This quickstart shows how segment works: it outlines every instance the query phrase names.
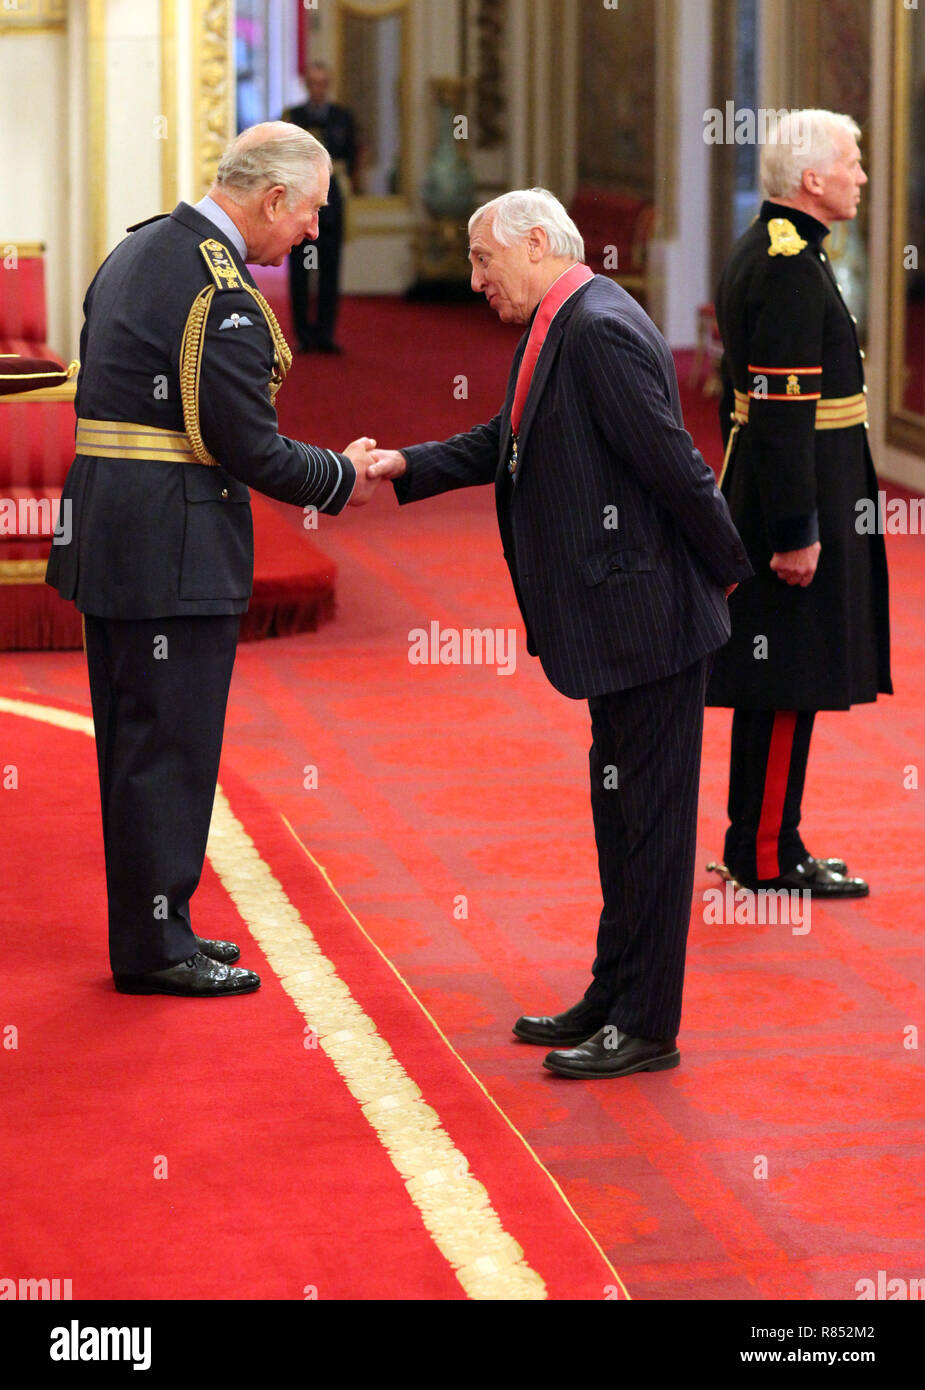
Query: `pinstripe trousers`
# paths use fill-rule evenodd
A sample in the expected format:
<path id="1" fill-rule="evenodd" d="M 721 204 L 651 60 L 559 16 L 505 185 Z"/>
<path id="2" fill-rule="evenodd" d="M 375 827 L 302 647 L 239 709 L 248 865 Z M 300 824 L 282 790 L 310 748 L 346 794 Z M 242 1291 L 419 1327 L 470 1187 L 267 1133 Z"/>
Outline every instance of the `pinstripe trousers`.
<path id="1" fill-rule="evenodd" d="M 665 1040 L 676 1037 L 680 1023 L 687 936 L 692 902 L 705 692 L 712 663 L 712 653 L 674 676 L 589 700 L 593 739 L 590 754 L 591 800 L 603 898 L 592 981 L 584 997 L 599 1011 L 607 1010 L 607 1021 L 632 1037 Z"/>

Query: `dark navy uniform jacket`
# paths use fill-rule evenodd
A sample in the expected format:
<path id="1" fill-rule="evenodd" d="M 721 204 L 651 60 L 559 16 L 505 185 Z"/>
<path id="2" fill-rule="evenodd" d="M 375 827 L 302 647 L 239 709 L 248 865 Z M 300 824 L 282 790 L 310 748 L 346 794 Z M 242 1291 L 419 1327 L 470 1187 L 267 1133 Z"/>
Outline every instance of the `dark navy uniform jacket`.
<path id="1" fill-rule="evenodd" d="M 518 436 L 518 469 L 512 482 L 508 466 L 511 450 L 511 409 L 529 327 L 514 356 L 504 408 L 489 423 L 447 441 L 403 449 L 409 469 L 394 485 L 400 502 L 408 502 L 466 485 L 495 483 L 502 543 L 527 631 L 529 653 L 538 655 L 549 681 L 568 697 L 583 698 L 624 690 L 680 672 L 724 643 L 730 631 L 724 588 L 751 575 L 745 552 L 714 478 L 683 425 L 674 362 L 666 342 L 637 302 L 608 278 L 597 275 L 574 293 L 554 317 L 537 361 Z"/>
<path id="2" fill-rule="evenodd" d="M 891 692 L 887 571 L 883 536 L 858 533 L 858 503 L 865 499 L 877 500 L 877 482 L 863 419 L 866 388 L 856 326 L 823 245 L 830 229 L 807 213 L 766 201 L 758 218 L 734 246 L 717 292 L 716 311 L 725 351 L 721 420 L 725 439 L 731 434 L 736 392 L 748 401 L 748 416 L 734 440 L 721 487 L 755 570 L 755 578 L 731 595 L 732 638 L 716 658 L 706 703 L 741 708 L 797 710 L 840 709 Z M 822 544 L 816 574 L 808 587 L 789 586 L 768 567 L 773 553 L 804 548 L 817 540 Z M 856 420 L 846 427 L 830 428 L 840 420 Z"/>
<path id="3" fill-rule="evenodd" d="M 348 502 L 357 476 L 348 457 L 281 436 L 269 392 L 274 352 L 271 330 L 253 297 L 243 289 L 216 289 L 206 326 L 198 395 L 203 442 L 221 466 L 77 455 L 67 475 L 62 501 L 72 503 L 72 540 L 52 547 L 46 580 L 84 613 L 123 619 L 184 615 L 228 615 L 246 611 L 253 586 L 253 541 L 249 487 L 295 505 L 337 514 Z M 143 225 L 123 240 L 101 266 L 85 297 L 76 403 L 77 416 L 184 431 L 179 375 L 179 347 L 195 296 L 214 281 L 199 246 L 207 237 L 223 241 L 243 281 L 255 285 L 241 258 L 213 222 L 183 202 L 171 214 Z M 234 328 L 232 314 L 250 322 Z"/>

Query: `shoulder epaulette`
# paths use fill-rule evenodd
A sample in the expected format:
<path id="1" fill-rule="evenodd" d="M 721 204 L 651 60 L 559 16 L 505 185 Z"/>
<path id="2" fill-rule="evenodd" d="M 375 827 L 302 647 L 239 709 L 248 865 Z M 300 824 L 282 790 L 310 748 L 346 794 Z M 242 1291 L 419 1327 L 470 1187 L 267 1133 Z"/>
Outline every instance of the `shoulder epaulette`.
<path id="1" fill-rule="evenodd" d="M 246 287 L 228 250 L 222 243 L 214 238 L 207 238 L 201 242 L 199 248 L 218 289 L 242 289 Z"/>
<path id="2" fill-rule="evenodd" d="M 775 218 L 768 221 L 768 230 L 770 237 L 770 244 L 768 248 L 768 256 L 797 256 L 807 245 L 807 241 L 800 237 L 795 226 L 789 219 Z"/>
<path id="3" fill-rule="evenodd" d="M 144 227 L 152 224 L 169 216 L 168 212 L 153 216 L 130 226 L 126 228 L 126 233 L 132 233 Z"/>
<path id="4" fill-rule="evenodd" d="M 231 289 L 247 292 L 259 308 L 268 326 L 274 344 L 274 366 L 268 386 L 271 403 L 275 402 L 275 397 L 291 365 L 292 354 L 270 306 L 257 289 L 243 280 L 227 248 L 217 239 L 207 238 L 198 245 L 215 283 L 206 285 L 197 295 L 188 314 L 180 349 L 180 386 L 186 436 L 194 453 L 201 463 L 214 465 L 218 462 L 207 450 L 201 435 L 198 398 L 206 325 L 211 305 L 217 291 Z"/>

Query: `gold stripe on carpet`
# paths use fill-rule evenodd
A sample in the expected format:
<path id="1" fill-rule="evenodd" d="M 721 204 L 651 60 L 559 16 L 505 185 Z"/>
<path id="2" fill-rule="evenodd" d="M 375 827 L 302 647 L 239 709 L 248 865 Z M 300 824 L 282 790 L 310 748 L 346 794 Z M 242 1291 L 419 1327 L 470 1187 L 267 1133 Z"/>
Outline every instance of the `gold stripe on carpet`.
<path id="1" fill-rule="evenodd" d="M 542 1277 L 525 1263 L 521 1247 L 504 1228 L 492 1205 L 486 1188 L 471 1175 L 467 1158 L 444 1131 L 441 1121 L 318 946 L 307 927 L 218 788 L 208 845 L 209 860 L 284 987 L 316 1034 L 322 1050 L 329 1056 L 395 1165 L 430 1234 L 469 1297 L 478 1300 L 540 1300 L 547 1296 Z"/>
<path id="2" fill-rule="evenodd" d="M 581 1219 L 562 1188 L 524 1137 L 501 1108 L 476 1074 L 457 1051 L 436 1020 L 397 968 L 366 930 L 342 896 L 324 868 L 303 843 L 286 817 L 281 817 L 299 846 L 324 879 L 333 894 L 362 934 L 417 1005 L 441 1040 L 483 1093 L 486 1099 L 520 1141 L 533 1161 L 548 1179 L 577 1225 L 583 1230 L 598 1253 L 604 1265 L 610 1272 L 624 1299 L 632 1300 L 628 1290 L 593 1234 Z"/>
<path id="3" fill-rule="evenodd" d="M 474 1300 L 543 1300 L 547 1296 L 544 1281 L 524 1260 L 522 1248 L 504 1228 L 483 1185 L 472 1176 L 467 1158 L 446 1133 L 436 1111 L 430 1106 L 324 954 L 218 787 L 206 852 L 221 881 L 284 987 L 314 1032 L 392 1160 L 437 1247 L 450 1264 L 466 1294 Z M 625 1297 L 625 1286 L 555 1180 L 454 1048 L 423 1005 L 351 911 L 324 870 L 285 822 L 296 840 L 358 928 L 410 994 L 458 1062 L 464 1067 L 555 1187 L 572 1216 L 586 1232 Z M 18 715 L 94 736 L 91 716 L 0 696 L 0 712 Z"/>

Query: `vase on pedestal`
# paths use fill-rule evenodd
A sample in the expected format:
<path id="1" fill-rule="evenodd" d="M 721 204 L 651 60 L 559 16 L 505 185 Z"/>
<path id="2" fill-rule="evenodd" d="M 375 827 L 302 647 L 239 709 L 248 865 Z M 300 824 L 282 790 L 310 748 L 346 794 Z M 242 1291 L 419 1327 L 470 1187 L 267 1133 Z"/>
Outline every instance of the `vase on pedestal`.
<path id="1" fill-rule="evenodd" d="M 428 216 L 415 235 L 415 256 L 418 280 L 411 293 L 412 297 L 467 297 L 469 293 L 468 236 L 467 223 L 475 204 L 475 179 L 464 150 L 465 141 L 457 138 L 457 127 L 468 84 L 462 79 L 442 78 L 432 80 L 431 88 L 436 106 L 436 139 L 434 149 L 420 187 L 421 196 Z"/>

